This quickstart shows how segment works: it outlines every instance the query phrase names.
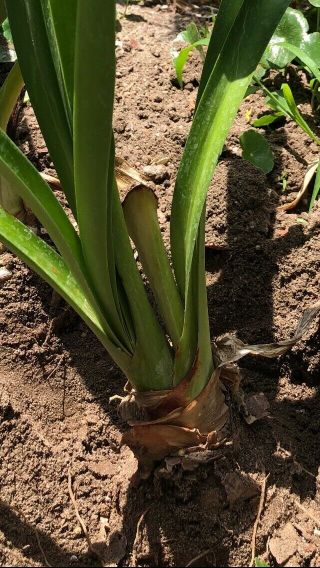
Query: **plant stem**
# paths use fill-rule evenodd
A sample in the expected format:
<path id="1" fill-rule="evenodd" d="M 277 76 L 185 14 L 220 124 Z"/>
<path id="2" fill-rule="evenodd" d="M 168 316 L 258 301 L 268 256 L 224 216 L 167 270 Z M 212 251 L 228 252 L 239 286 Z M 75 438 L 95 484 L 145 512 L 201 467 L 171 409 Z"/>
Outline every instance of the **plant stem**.
<path id="1" fill-rule="evenodd" d="M 6 131 L 8 123 L 24 84 L 20 69 L 18 62 L 16 62 L 9 73 L 0 91 L 0 128 Z"/>
<path id="2" fill-rule="evenodd" d="M 6 131 L 10 117 L 13 111 L 24 84 L 20 69 L 18 62 L 16 62 L 9 73 L 0 91 L 0 128 Z M 22 199 L 17 194 L 13 192 L 10 186 L 4 178 L 0 177 L 0 206 L 4 208 L 9 213 L 15 216 L 22 212 L 24 208 Z"/>
<path id="3" fill-rule="evenodd" d="M 303 131 L 318 145 L 320 145 L 320 140 L 314 133 L 303 118 L 297 108 L 294 114 L 289 107 L 285 105 L 263 84 L 261 80 L 254 76 L 253 78 L 254 80 L 268 96 L 274 103 L 277 109 L 281 111 L 284 115 L 288 116 L 298 124 Z"/>
<path id="4" fill-rule="evenodd" d="M 125 220 L 119 197 L 114 202 L 114 208 L 113 213 L 114 233 L 117 237 L 115 252 L 115 256 L 117 271 L 127 298 L 128 310 L 131 316 L 135 333 L 135 347 L 130 370 L 127 376 L 130 381 L 138 391 L 159 390 L 172 388 L 173 363 L 172 352 L 169 347 L 166 336 L 157 319 L 148 299 L 145 288 L 134 257 L 128 234 Z M 117 192 L 116 182 L 113 190 Z"/>
<path id="5" fill-rule="evenodd" d="M 126 17 L 128 9 L 130 2 L 130 0 L 126 0 L 125 8 L 123 13 L 123 17 Z"/>
<path id="6" fill-rule="evenodd" d="M 177 347 L 182 333 L 183 321 L 183 305 L 177 288 L 164 245 L 157 216 L 157 200 L 152 191 L 143 187 L 131 191 L 126 198 L 123 205 L 125 218 L 129 233 L 136 247 L 145 273 L 149 281 L 162 317 L 174 347 Z"/>
<path id="7" fill-rule="evenodd" d="M 319 194 L 320 188 L 320 161 L 319 161 L 313 190 L 309 206 L 309 211 L 310 213 L 312 209 L 317 198 Z"/>
<path id="8" fill-rule="evenodd" d="M 0 206 L 8 213 L 14 216 L 18 216 L 22 212 L 24 211 L 23 200 L 14 192 L 10 186 L 2 176 L 0 176 Z"/>

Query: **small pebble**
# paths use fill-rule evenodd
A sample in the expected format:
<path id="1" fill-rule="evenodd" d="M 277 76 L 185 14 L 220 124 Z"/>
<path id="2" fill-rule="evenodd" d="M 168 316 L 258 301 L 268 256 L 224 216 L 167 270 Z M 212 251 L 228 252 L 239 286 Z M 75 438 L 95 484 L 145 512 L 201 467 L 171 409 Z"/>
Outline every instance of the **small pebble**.
<path id="1" fill-rule="evenodd" d="M 82 534 L 82 530 L 80 526 L 77 526 L 74 531 L 74 536 L 77 538 L 81 537 L 83 533 Z"/>
<path id="2" fill-rule="evenodd" d="M 9 280 L 12 276 L 12 272 L 10 272 L 7 268 L 3 267 L 1 267 L 0 270 L 0 282 L 5 282 Z"/>
<path id="3" fill-rule="evenodd" d="M 149 165 L 144 167 L 143 171 L 145 175 L 147 175 L 150 179 L 156 183 L 161 183 L 166 179 L 168 179 L 169 175 L 168 171 L 165 165 L 161 164 L 152 164 L 154 165 Z"/>

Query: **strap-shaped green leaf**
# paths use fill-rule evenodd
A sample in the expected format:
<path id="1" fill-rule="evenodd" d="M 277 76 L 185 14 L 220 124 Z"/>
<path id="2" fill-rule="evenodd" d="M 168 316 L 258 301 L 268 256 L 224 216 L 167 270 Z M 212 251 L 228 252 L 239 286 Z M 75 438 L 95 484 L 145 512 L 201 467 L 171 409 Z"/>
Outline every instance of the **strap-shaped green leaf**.
<path id="1" fill-rule="evenodd" d="M 136 339 L 130 372 L 130 379 L 139 391 L 168 389 L 172 387 L 173 379 L 173 358 L 164 333 L 149 302 L 144 285 L 135 262 L 127 232 L 123 211 L 119 200 L 115 200 L 114 212 L 115 233 L 117 237 L 117 245 L 115 249 L 115 255 L 117 270 L 127 297 L 127 302 L 131 315 Z M 113 190 L 116 191 L 116 185 Z"/>
<path id="2" fill-rule="evenodd" d="M 147 277 L 153 293 L 160 313 L 174 347 L 177 348 L 180 340 L 183 322 L 183 306 L 175 282 L 169 260 L 163 241 L 157 214 L 158 201 L 152 190 L 147 187 L 139 186 L 129 192 L 123 204 L 124 215 L 129 234 L 136 247 L 144 273 Z"/>
<path id="3" fill-rule="evenodd" d="M 201 391 L 211 376 L 213 369 L 213 362 L 211 346 L 207 299 L 205 271 L 205 208 L 201 217 L 195 248 L 191 270 L 190 283 L 185 303 L 185 317 L 183 331 L 178 349 L 176 353 L 174 365 L 174 384 L 177 384 L 187 376 L 189 377 L 190 381 L 188 388 L 188 394 L 191 399 L 195 398 Z"/>
<path id="4" fill-rule="evenodd" d="M 191 354 L 195 362 L 200 348 L 204 350 L 205 366 L 209 365 L 210 359 L 206 347 L 195 342 L 192 346 L 192 335 L 199 340 L 201 335 L 207 336 L 206 291 L 198 264 L 202 261 L 200 251 L 195 248 L 197 237 L 201 243 L 199 225 L 209 185 L 226 137 L 251 80 L 252 75 L 276 26 L 289 3 L 289 0 L 247 0 L 235 2 L 230 13 L 227 8 L 232 5 L 225 0 L 219 22 L 221 33 L 218 32 L 216 41 L 213 31 L 213 39 L 208 51 L 209 60 L 202 78 L 203 92 L 199 102 L 178 173 L 173 200 L 171 223 L 171 247 L 174 269 L 179 290 L 185 301 L 185 319 L 183 333 L 175 364 L 175 381 L 179 382 L 188 370 Z M 202 325 L 200 321 L 200 313 L 195 308 L 195 304 L 202 306 Z M 196 327 L 196 334 L 187 329 L 191 325 Z M 189 334 L 190 340 L 183 341 Z M 193 297 L 197 290 L 198 298 Z M 203 236 L 203 226 L 201 230 Z"/>
<path id="5" fill-rule="evenodd" d="M 214 30 L 211 37 L 201 77 L 197 98 L 197 102 L 199 102 L 221 50 L 228 37 L 234 23 L 245 0 L 221 0 L 218 13 L 214 23 Z"/>
<path id="6" fill-rule="evenodd" d="M 68 115 L 71 131 L 73 128 L 73 108 L 74 86 L 74 68 L 75 46 L 76 23 L 77 13 L 77 0 L 68 0 L 64 1 L 58 0 L 41 0 L 41 3 L 53 61 L 60 86 L 60 90 L 63 95 L 65 103 L 65 108 Z"/>
<path id="7" fill-rule="evenodd" d="M 68 218 L 65 212 L 50 188 L 42 178 L 36 169 L 31 163 L 10 139 L 4 131 L 0 130 L 0 173 L 12 186 L 15 190 L 32 210 L 36 216 L 47 230 L 49 234 L 67 263 L 71 266 L 77 266 L 79 271 L 84 268 L 81 246 L 78 235 Z"/>
<path id="8" fill-rule="evenodd" d="M 88 325 L 101 341 L 124 372 L 128 372 L 131 362 L 131 358 L 116 347 L 109 339 L 96 314 L 95 310 L 89 302 L 87 294 L 85 294 L 73 276 L 69 268 L 62 258 L 55 250 L 34 234 L 32 230 L 7 213 L 0 206 L 0 239 L 14 252 L 55 289 L 75 310 Z"/>
<path id="9" fill-rule="evenodd" d="M 17 10 L 11 13 L 21 49 L 24 38 L 31 46 L 30 52 L 42 42 L 43 52 L 35 66 L 22 57 L 29 83 L 35 91 L 35 113 L 45 121 L 39 120 L 46 139 L 46 129 L 53 125 L 55 114 L 51 112 L 49 101 L 40 100 L 45 94 L 41 79 L 42 66 L 48 61 L 48 80 L 53 78 L 51 95 L 63 121 L 64 132 L 71 138 L 75 159 L 71 156 L 72 166 L 75 170 L 74 205 L 77 215 L 80 238 L 76 232 L 50 189 L 31 165 L 2 133 L 0 139 L 3 150 L 0 161 L 0 170 L 14 189 L 22 196 L 48 231 L 74 277 L 93 307 L 104 335 L 102 339 L 117 363 L 124 354 L 130 361 L 125 371 L 136 387 L 166 388 L 172 384 L 172 355 L 164 333 L 149 303 L 133 254 L 124 221 L 119 196 L 114 184 L 114 148 L 112 124 L 115 65 L 115 2 L 95 1 L 94 9 L 90 0 L 77 0 L 77 34 L 73 62 L 71 53 L 65 50 L 62 19 L 66 8 L 54 0 L 24 1 L 13 0 Z M 70 124 L 70 103 L 74 101 L 74 115 Z M 59 120 L 54 125 L 54 134 L 59 133 Z M 56 141 L 59 150 L 63 149 L 59 137 Z M 44 113 L 48 107 L 50 111 L 46 122 Z M 118 260 L 116 264 L 114 245 L 117 249 Z M 20 27 L 21 20 L 27 29 Z M 56 165 L 58 160 L 52 155 Z"/>
<path id="10" fill-rule="evenodd" d="M 34 109 L 48 148 L 54 163 L 64 191 L 74 214 L 76 217 L 76 207 L 74 193 L 73 168 L 73 144 L 69 119 L 65 109 L 64 97 L 61 92 L 49 43 L 40 0 L 8 0 L 6 5 L 14 42 L 24 80 Z"/>
<path id="11" fill-rule="evenodd" d="M 174 384 L 178 384 L 192 369 L 192 378 L 189 388 L 189 395 L 195 397 L 202 389 L 211 375 L 213 367 L 213 362 L 211 348 L 206 286 L 205 275 L 204 243 L 205 233 L 205 210 L 203 210 L 198 232 L 190 273 L 190 284 L 185 299 L 185 318 L 179 346 L 175 356 L 174 377 Z M 211 37 L 203 69 L 196 102 L 196 109 L 201 99 L 202 95 L 222 49 L 226 41 L 243 4 L 245 0 L 222 0 Z"/>
<path id="12" fill-rule="evenodd" d="M 195 48 L 198 48 L 209 44 L 209 38 L 201 38 L 193 43 L 189 44 L 178 52 L 177 55 L 174 51 L 173 60 L 175 69 L 178 82 L 181 88 L 183 85 L 183 71 L 189 55 Z"/>
<path id="13" fill-rule="evenodd" d="M 194 248 L 200 219 L 210 181 L 224 142 L 257 65 L 273 31 L 289 3 L 289 0 L 245 0 L 219 55 L 198 106 L 178 174 L 173 201 L 171 223 L 171 240 L 173 261 L 177 282 L 181 293 L 185 297 L 189 278 Z"/>
<path id="14" fill-rule="evenodd" d="M 320 161 L 319 161 L 315 180 L 311 198 L 309 206 L 309 212 L 311 211 L 320 192 Z"/>
<path id="15" fill-rule="evenodd" d="M 45 228 L 75 277 L 87 294 L 99 314 L 108 335 L 115 345 L 122 347 L 98 308 L 89 285 L 87 273 L 83 257 L 81 245 L 78 235 L 60 204 L 51 190 L 31 163 L 20 151 L 5 133 L 0 130 L 0 176 L 4 177 L 12 190 L 22 198 L 25 203 L 29 206 Z"/>
<path id="16" fill-rule="evenodd" d="M 115 334 L 126 348 L 132 348 L 131 339 L 124 324 L 118 296 L 114 258 L 114 239 L 112 223 L 113 200 L 118 197 L 113 193 L 114 173 L 114 150 L 112 124 L 114 95 L 115 69 L 115 0 L 95 0 L 93 8 L 91 0 L 78 0 L 75 58 L 74 109 L 74 140 L 75 184 L 79 231 L 85 261 L 91 280 L 91 284 L 108 321 Z"/>
<path id="17" fill-rule="evenodd" d="M 320 71 L 317 63 L 310 57 L 306 51 L 292 44 L 285 42 L 284 44 L 283 42 L 283 47 L 292 52 L 292 54 L 302 61 L 303 64 L 306 65 L 317 80 L 320 81 Z M 320 38 L 320 33 L 319 36 Z"/>
<path id="18" fill-rule="evenodd" d="M 312 140 L 318 144 L 320 144 L 320 140 L 313 131 L 304 119 L 299 110 L 294 99 L 290 86 L 287 84 L 283 84 L 281 88 L 282 90 L 283 96 L 277 92 L 271 92 L 261 81 L 257 80 L 257 82 L 268 96 L 267 97 L 267 101 L 270 106 L 275 110 L 282 113 L 288 116 L 298 124 Z"/>
<path id="19" fill-rule="evenodd" d="M 204 208 L 198 231 L 190 274 L 190 283 L 185 300 L 185 317 L 182 335 L 175 359 L 174 376 L 174 383 L 178 384 L 192 369 L 192 378 L 189 388 L 189 395 L 194 397 L 198 395 L 212 374 L 213 362 L 211 348 L 205 272 L 204 242 L 205 238 L 205 210 Z M 196 109 L 200 101 L 205 88 L 219 56 L 245 0 L 221 0 L 217 17 L 214 26 L 214 32 L 212 33 L 203 69 L 196 102 Z"/>

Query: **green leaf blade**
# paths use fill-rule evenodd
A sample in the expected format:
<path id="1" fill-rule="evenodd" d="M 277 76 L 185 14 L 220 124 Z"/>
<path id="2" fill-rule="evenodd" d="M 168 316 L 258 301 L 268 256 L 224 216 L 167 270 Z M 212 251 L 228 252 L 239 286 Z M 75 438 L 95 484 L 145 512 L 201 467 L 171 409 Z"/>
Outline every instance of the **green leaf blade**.
<path id="1" fill-rule="evenodd" d="M 232 3 L 228 0 L 221 0 L 218 13 L 214 23 L 214 29 L 210 41 L 203 69 L 197 97 L 197 103 L 199 102 L 221 50 L 226 41 L 236 19 L 244 3 L 244 0 L 232 0 Z"/>
<path id="2" fill-rule="evenodd" d="M 117 229 L 117 245 L 115 249 L 115 257 L 118 274 L 124 289 L 131 314 L 136 339 L 130 374 L 130 380 L 139 391 L 171 389 L 173 381 L 173 363 L 172 354 L 163 331 L 150 304 L 148 297 L 133 256 L 131 246 L 126 229 L 124 214 L 119 200 L 116 200 L 114 208 L 114 222 Z"/>
<path id="3" fill-rule="evenodd" d="M 320 193 L 320 162 L 319 160 L 314 186 L 312 193 L 312 194 L 309 207 L 309 212 L 312 210 L 315 203 Z"/>
<path id="4" fill-rule="evenodd" d="M 74 86 L 74 69 L 75 47 L 76 24 L 77 12 L 77 0 L 69 0 L 65 2 L 61 2 L 61 0 L 41 0 L 41 3 L 51 51 L 53 61 L 58 79 L 60 83 L 60 91 L 63 97 L 66 112 L 69 118 L 70 129 L 73 130 L 73 108 Z"/>
<path id="5" fill-rule="evenodd" d="M 106 347 L 119 366 L 126 372 L 132 360 L 126 354 L 122 352 L 111 342 L 106 334 L 94 309 L 88 300 L 87 296 L 74 278 L 69 268 L 60 255 L 35 234 L 31 229 L 7 213 L 0 206 L 0 240 L 6 244 L 8 248 L 18 255 L 30 268 L 36 272 L 58 292 L 75 310 L 88 325 Z"/>
<path id="6" fill-rule="evenodd" d="M 116 337 L 103 317 L 97 306 L 88 281 L 88 277 L 79 237 L 59 202 L 51 190 L 34 167 L 4 132 L 0 130 L 0 174 L 7 182 L 8 188 L 21 197 L 26 204 L 30 207 L 36 216 L 47 230 L 52 240 L 56 245 L 64 260 L 71 270 L 74 276 L 81 285 L 99 314 L 108 335 L 115 345 L 120 345 Z"/>
<path id="7" fill-rule="evenodd" d="M 251 129 L 242 133 L 240 137 L 240 142 L 242 149 L 242 157 L 264 172 L 266 174 L 271 172 L 274 167 L 274 160 L 272 151 L 266 139 L 259 133 Z"/>
<path id="8" fill-rule="evenodd" d="M 301 46 L 306 36 L 309 29 L 309 25 L 307 20 L 302 13 L 302 12 L 293 8 L 288 8 L 276 29 L 266 50 L 262 59 L 266 61 L 273 67 L 284 68 L 295 58 L 292 54 L 283 44 L 285 43 L 289 43 L 298 47 Z"/>
<path id="9" fill-rule="evenodd" d="M 77 216 L 74 192 L 73 165 L 73 145 L 69 119 L 66 113 L 64 102 L 55 70 L 40 2 L 31 0 L 8 0 L 6 5 L 15 47 L 17 53 L 22 74 L 35 112 L 51 156 L 54 162 L 58 175 L 72 211 Z"/>
<path id="10" fill-rule="evenodd" d="M 262 53 L 279 18 L 288 4 L 288 0 L 258 1 L 254 6 L 247 0 L 244 4 L 232 29 L 212 73 L 197 110 L 184 153 L 175 188 L 172 210 L 171 227 L 171 239 L 173 259 L 178 285 L 184 297 L 186 281 L 190 272 L 193 251 L 201 214 L 212 175 L 226 137 Z M 257 27 L 256 23 L 260 18 L 259 11 L 264 22 L 268 22 L 268 26 Z M 244 31 L 239 39 L 239 29 Z M 233 48 L 238 42 L 238 50 Z"/>
<path id="11" fill-rule="evenodd" d="M 292 117 L 295 121 L 309 136 L 313 140 L 318 144 L 320 144 L 320 140 L 314 133 L 305 120 L 301 114 L 298 108 L 296 103 L 291 89 L 288 84 L 283 84 L 281 88 L 282 88 L 283 95 L 289 109 L 290 113 Z"/>
<path id="12" fill-rule="evenodd" d="M 114 255 L 114 241 L 112 220 L 114 200 L 120 197 L 114 193 L 114 147 L 112 126 L 115 76 L 115 1 L 111 0 L 106 5 L 105 0 L 95 0 L 94 10 L 91 3 L 86 0 L 78 0 L 77 25 L 75 57 L 74 110 L 74 147 L 75 185 L 79 230 L 83 253 L 92 286 L 108 321 L 119 341 L 127 349 L 132 349 L 131 340 L 124 325 L 117 288 Z"/>
<path id="13" fill-rule="evenodd" d="M 203 361 L 204 368 L 209 369 L 213 359 L 208 352 L 208 345 L 198 344 L 200 336 L 207 337 L 208 316 L 205 285 L 200 267 L 202 256 L 196 246 L 199 230 L 200 219 L 203 213 L 207 191 L 226 137 L 257 66 L 275 28 L 289 3 L 289 0 L 259 0 L 253 3 L 249 0 L 238 3 L 230 21 L 226 10 L 227 23 L 220 23 L 221 29 L 227 30 L 227 40 L 222 34 L 217 43 L 220 53 L 209 45 L 207 58 L 213 57 L 213 64 L 207 63 L 200 85 L 204 93 L 198 99 L 198 106 L 183 156 L 178 174 L 174 193 L 171 220 L 171 249 L 176 279 L 181 296 L 185 303 L 185 317 L 183 335 L 192 334 L 185 326 L 197 326 L 192 338 L 179 353 L 179 376 L 174 377 L 177 382 L 183 379 L 183 373 L 187 368 L 192 357 L 194 362 L 198 353 Z M 201 322 L 199 313 L 195 307 L 195 302 L 201 306 Z M 189 318 L 189 312 L 195 313 L 195 319 Z M 264 22 L 261 26 L 257 22 Z"/>
<path id="14" fill-rule="evenodd" d="M 259 128 L 271 125 L 272 124 L 277 121 L 284 116 L 285 116 L 283 112 L 279 112 L 275 114 L 267 114 L 253 121 L 252 124 L 255 128 Z"/>
<path id="15" fill-rule="evenodd" d="M 72 265 L 76 263 L 81 264 L 82 253 L 79 239 L 73 227 L 66 214 L 51 190 L 31 163 L 10 139 L 4 131 L 0 130 L 0 173 L 14 189 L 32 210 L 36 216 L 47 230 L 52 239 L 67 262 Z"/>
<path id="16" fill-rule="evenodd" d="M 148 279 L 161 315 L 174 347 L 177 348 L 182 331 L 183 319 L 183 306 L 175 282 L 163 241 L 157 215 L 157 199 L 152 191 L 146 187 L 140 187 L 131 191 L 126 197 L 123 204 L 123 210 L 129 234 L 137 249 L 144 272 Z"/>
<path id="17" fill-rule="evenodd" d="M 174 65 L 177 79 L 181 89 L 183 85 L 183 72 L 190 53 L 196 48 L 210 44 L 209 43 L 209 39 L 204 38 L 197 41 L 189 45 L 182 49 L 176 54 L 176 51 L 172 52 L 173 63 Z"/>

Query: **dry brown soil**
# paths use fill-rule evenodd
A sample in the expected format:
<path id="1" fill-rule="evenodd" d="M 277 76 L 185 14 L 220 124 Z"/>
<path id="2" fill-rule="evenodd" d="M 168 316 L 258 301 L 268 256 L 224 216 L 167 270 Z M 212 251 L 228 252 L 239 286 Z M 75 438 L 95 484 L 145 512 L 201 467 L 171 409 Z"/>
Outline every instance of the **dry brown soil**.
<path id="1" fill-rule="evenodd" d="M 319 322 L 315 322 L 299 344 L 288 354 L 275 361 L 247 358 L 241 362 L 245 393 L 265 392 L 271 406 L 270 418 L 249 426 L 233 413 L 233 446 L 218 453 L 215 462 L 190 472 L 178 469 L 168 478 L 160 472 L 140 484 L 134 475 L 137 465 L 130 449 L 119 444 L 124 425 L 117 416 L 116 403 L 109 403 L 109 396 L 122 392 L 124 378 L 83 323 L 40 279 L 7 251 L 0 258 L 14 276 L 0 287 L 0 440 L 0 566 L 99 566 L 103 556 L 105 565 L 140 566 L 230 565 L 247 566 L 251 558 L 251 542 L 263 479 L 267 474 L 266 498 L 257 532 L 257 556 L 291 566 L 317 566 L 320 561 L 320 477 Z M 245 100 L 221 157 L 208 200 L 207 245 L 207 278 L 212 334 L 216 336 L 235 332 L 243 340 L 261 342 L 290 337 L 303 310 L 318 300 L 320 272 L 320 200 L 309 216 L 305 200 L 294 212 L 280 213 L 276 206 L 292 198 L 301 185 L 307 165 L 318 156 L 318 148 L 290 121 L 266 132 L 277 159 L 274 171 L 266 176 L 241 159 L 238 134 L 250 126 L 248 122 L 266 110 L 260 93 Z M 171 42 L 187 21 L 208 13 L 204 7 L 176 13 L 164 3 L 149 2 L 131 8 L 127 18 L 122 18 L 117 50 L 118 65 L 115 128 L 118 154 L 142 170 L 147 165 L 160 195 L 160 221 L 167 240 L 171 198 L 177 167 L 191 122 L 200 70 L 196 54 L 186 69 L 184 91 L 177 88 L 170 60 Z M 53 174 L 52 165 L 30 109 L 27 105 L 18 130 L 19 144 L 38 168 Z M 304 78 L 290 71 L 305 118 L 319 131 L 310 109 L 308 92 L 299 87 Z M 91 552 L 78 520 L 68 487 L 70 475 L 77 506 L 98 557 Z M 285 172 L 289 185 L 284 193 L 281 188 L 281 177 Z"/>

